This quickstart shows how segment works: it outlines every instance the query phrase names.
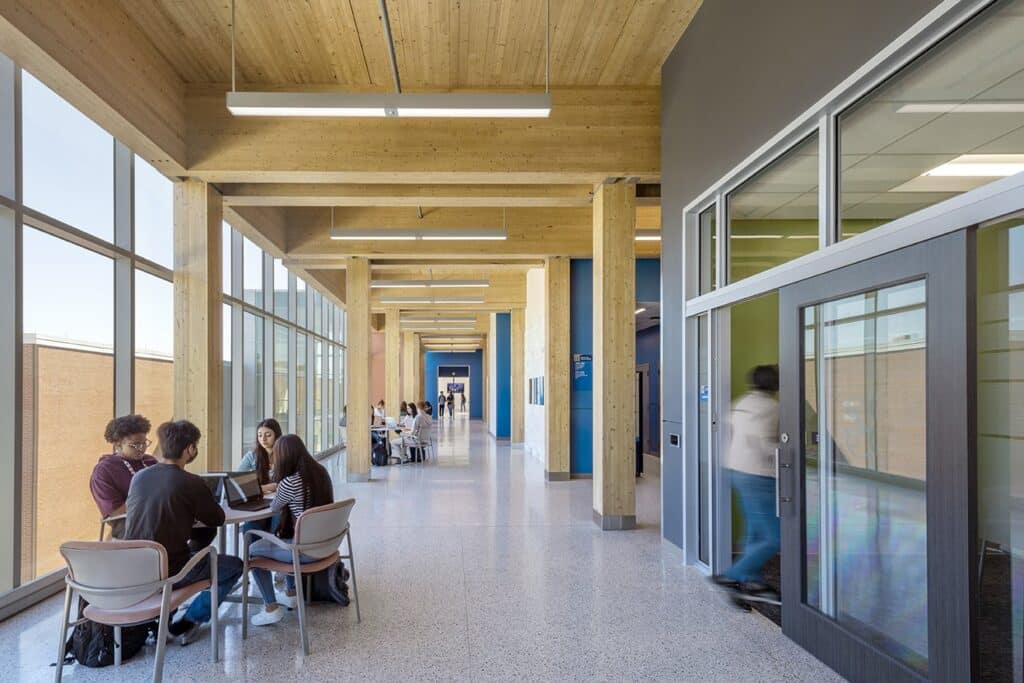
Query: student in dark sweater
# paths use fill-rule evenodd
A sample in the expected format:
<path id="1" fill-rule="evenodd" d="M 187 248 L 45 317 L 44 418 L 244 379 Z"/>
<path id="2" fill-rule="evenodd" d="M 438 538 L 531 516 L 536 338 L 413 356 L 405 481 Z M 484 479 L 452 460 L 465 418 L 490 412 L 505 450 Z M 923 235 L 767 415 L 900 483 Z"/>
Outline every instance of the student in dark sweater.
<path id="1" fill-rule="evenodd" d="M 178 573 L 190 558 L 188 542 L 196 521 L 210 528 L 221 526 L 225 518 L 224 512 L 202 479 L 183 469 L 198 456 L 199 429 L 192 423 L 183 420 L 161 424 L 158 430 L 161 460 L 133 476 L 127 500 L 127 521 L 124 538 L 128 540 L 149 540 L 159 542 L 167 551 L 169 576 Z M 180 636 L 182 646 L 195 639 L 201 624 L 210 619 L 211 599 L 208 591 L 204 591 L 193 600 L 183 617 L 168 627 L 172 635 Z M 218 595 L 223 599 L 233 590 L 242 574 L 243 563 L 239 558 L 228 555 L 218 555 Z M 209 563 L 204 558 L 175 588 L 211 578 Z"/>

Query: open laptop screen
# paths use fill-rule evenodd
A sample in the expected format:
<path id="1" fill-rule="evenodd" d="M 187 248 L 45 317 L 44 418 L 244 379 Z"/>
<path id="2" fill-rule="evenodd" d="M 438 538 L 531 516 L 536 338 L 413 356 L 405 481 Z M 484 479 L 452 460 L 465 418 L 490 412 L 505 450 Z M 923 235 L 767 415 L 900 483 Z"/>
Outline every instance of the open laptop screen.
<path id="1" fill-rule="evenodd" d="M 230 473 L 225 481 L 228 500 L 229 504 L 235 502 L 242 502 L 259 499 L 262 495 L 262 490 L 259 484 L 257 471 L 249 472 L 236 472 Z"/>

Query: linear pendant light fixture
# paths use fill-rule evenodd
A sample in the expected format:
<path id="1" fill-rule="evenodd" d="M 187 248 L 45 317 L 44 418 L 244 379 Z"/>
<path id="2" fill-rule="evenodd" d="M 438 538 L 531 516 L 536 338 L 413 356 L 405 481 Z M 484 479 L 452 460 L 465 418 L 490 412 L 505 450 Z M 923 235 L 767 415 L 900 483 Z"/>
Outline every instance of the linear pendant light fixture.
<path id="1" fill-rule="evenodd" d="M 547 0 L 547 21 L 545 37 L 545 90 L 543 94 L 475 93 L 402 93 L 386 0 L 380 0 L 381 15 L 396 89 L 395 94 L 324 92 L 236 92 L 235 25 L 235 0 L 231 1 L 231 69 L 232 87 L 226 98 L 227 109 L 236 116 L 277 117 L 413 117 L 492 118 L 545 118 L 550 115 L 552 104 L 550 92 L 550 0 Z"/>
<path id="2" fill-rule="evenodd" d="M 362 228 L 335 228 L 334 209 L 332 205 L 329 237 L 333 240 L 364 241 L 386 240 L 391 241 L 414 241 L 418 240 L 429 241 L 501 241 L 507 239 L 507 210 L 502 208 L 502 228 L 496 228 Z M 479 285 L 465 284 L 451 286 L 487 286 Z"/>

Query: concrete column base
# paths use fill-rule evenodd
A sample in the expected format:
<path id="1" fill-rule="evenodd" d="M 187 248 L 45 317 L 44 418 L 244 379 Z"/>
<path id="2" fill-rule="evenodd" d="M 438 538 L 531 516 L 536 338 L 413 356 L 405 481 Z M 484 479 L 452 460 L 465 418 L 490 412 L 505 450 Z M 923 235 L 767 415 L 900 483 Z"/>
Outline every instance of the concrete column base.
<path id="1" fill-rule="evenodd" d="M 631 530 L 636 528 L 636 515 L 602 515 L 595 510 L 593 510 L 593 522 L 603 530 Z"/>
<path id="2" fill-rule="evenodd" d="M 545 471 L 545 477 L 546 481 L 552 482 L 553 481 L 570 481 L 570 472 L 557 472 Z"/>

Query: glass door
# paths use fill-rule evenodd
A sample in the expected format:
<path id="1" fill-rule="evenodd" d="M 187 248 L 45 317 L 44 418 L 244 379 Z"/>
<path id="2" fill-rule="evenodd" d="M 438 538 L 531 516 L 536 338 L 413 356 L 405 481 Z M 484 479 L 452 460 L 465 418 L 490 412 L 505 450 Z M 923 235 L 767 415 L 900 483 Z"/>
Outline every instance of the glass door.
<path id="1" fill-rule="evenodd" d="M 963 231 L 787 286 L 780 292 L 780 435 L 778 491 L 783 538 L 783 632 L 851 680 L 966 680 L 970 678 L 968 484 L 969 461 L 967 299 L 967 240 L 974 239 Z"/>

